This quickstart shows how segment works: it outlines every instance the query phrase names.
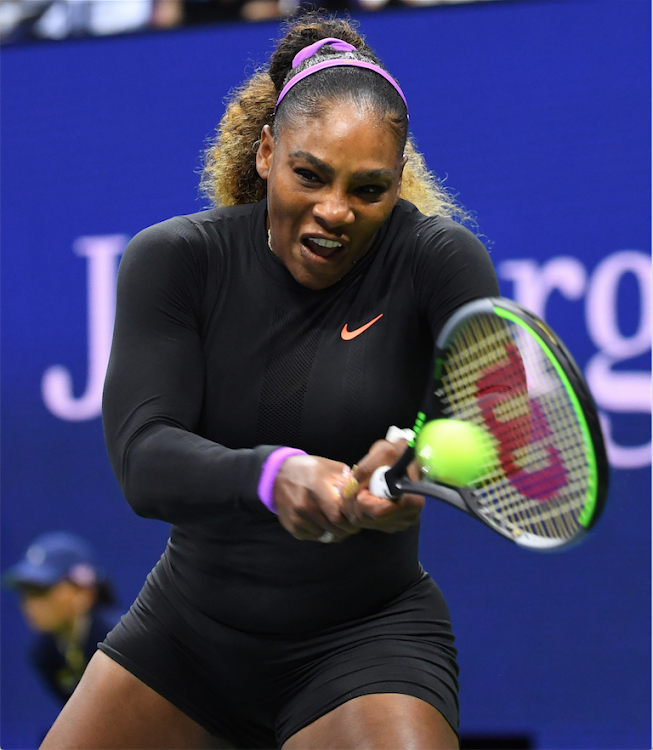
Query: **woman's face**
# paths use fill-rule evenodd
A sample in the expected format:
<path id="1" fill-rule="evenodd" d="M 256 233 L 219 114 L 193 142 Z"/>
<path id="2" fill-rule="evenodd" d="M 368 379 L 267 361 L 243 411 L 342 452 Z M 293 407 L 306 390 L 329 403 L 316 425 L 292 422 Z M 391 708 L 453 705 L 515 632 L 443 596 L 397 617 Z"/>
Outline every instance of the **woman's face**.
<path id="1" fill-rule="evenodd" d="M 326 117 L 306 120 L 300 127 L 286 126 L 273 138 L 271 128 L 265 126 L 257 156 L 257 168 L 260 176 L 267 181 L 268 216 L 272 249 L 300 284 L 315 290 L 329 287 L 343 277 L 368 250 L 377 231 L 388 217 L 399 196 L 404 160 L 398 151 L 395 137 L 389 127 L 372 114 L 361 110 L 355 104 L 343 103 L 335 106 Z"/>
<path id="2" fill-rule="evenodd" d="M 90 588 L 78 586 L 68 581 L 63 581 L 48 588 L 42 588 L 31 586 L 24 586 L 19 588 L 21 609 L 26 620 L 31 627 L 38 632 L 63 633 L 72 627 L 76 617 L 90 611 L 97 597 L 95 588 Z"/>

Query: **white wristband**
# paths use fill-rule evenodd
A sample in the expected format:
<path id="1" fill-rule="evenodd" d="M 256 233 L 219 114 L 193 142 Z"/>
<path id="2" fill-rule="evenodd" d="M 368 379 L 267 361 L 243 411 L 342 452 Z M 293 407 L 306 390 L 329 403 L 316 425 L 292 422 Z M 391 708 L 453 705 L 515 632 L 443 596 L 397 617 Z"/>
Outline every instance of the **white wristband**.
<path id="1" fill-rule="evenodd" d="M 383 466 L 376 469 L 370 478 L 369 487 L 370 493 L 376 497 L 390 499 L 392 498 L 385 476 L 386 472 L 392 467 L 388 466 Z"/>
<path id="2" fill-rule="evenodd" d="M 403 429 L 393 425 L 388 428 L 385 438 L 388 441 L 394 443 L 402 441 L 400 440 L 405 440 L 409 442 L 414 439 L 414 431 L 408 427 Z"/>

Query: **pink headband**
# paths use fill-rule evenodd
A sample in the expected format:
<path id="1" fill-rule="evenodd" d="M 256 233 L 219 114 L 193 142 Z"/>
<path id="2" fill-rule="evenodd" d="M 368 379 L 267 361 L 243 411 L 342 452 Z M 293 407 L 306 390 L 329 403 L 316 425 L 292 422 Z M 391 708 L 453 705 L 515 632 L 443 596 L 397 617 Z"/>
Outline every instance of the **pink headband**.
<path id="1" fill-rule="evenodd" d="M 348 66 L 364 68 L 375 72 L 387 80 L 399 94 L 408 110 L 406 98 L 396 81 L 385 71 L 377 65 L 365 61 L 334 58 L 309 67 L 292 78 L 283 88 L 279 95 L 275 108 L 275 112 L 283 98 L 294 85 L 308 76 L 323 69 L 336 66 Z M 308 46 L 299 51 L 293 59 L 292 68 L 298 67 L 302 62 L 315 54 L 322 45 L 328 44 L 334 49 L 341 52 L 356 51 L 354 46 L 342 40 L 334 38 L 325 38 Z"/>

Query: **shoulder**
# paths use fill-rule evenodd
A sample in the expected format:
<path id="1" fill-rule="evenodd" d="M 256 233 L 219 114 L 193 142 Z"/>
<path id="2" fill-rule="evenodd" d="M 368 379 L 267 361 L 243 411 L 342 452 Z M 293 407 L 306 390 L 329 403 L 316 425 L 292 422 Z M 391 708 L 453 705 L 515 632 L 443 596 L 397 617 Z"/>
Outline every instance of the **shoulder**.
<path id="1" fill-rule="evenodd" d="M 424 252 L 432 254 L 438 251 L 457 250 L 461 252 L 467 252 L 487 254 L 487 250 L 477 236 L 467 227 L 449 218 L 441 216 L 428 216 L 421 213 L 414 204 L 402 199 L 397 204 L 393 217 L 397 227 L 397 240 L 405 242 L 409 240 L 416 252 Z"/>
<path id="2" fill-rule="evenodd" d="M 240 206 L 214 208 L 191 214 L 175 216 L 141 230 L 132 240 L 140 244 L 159 243 L 196 245 L 205 241 L 215 233 L 228 233 L 232 231 L 237 231 L 251 220 L 258 204 L 249 204 Z"/>
<path id="3" fill-rule="evenodd" d="M 494 281 L 495 275 L 490 255 L 481 241 L 469 228 L 447 217 L 423 215 L 411 202 L 400 200 L 394 210 L 389 223 L 386 239 L 389 245 L 388 251 L 393 262 L 409 270 L 417 285 L 435 277 L 443 280 L 461 272 L 486 275 Z"/>
<path id="4" fill-rule="evenodd" d="M 265 213 L 265 201 L 255 203 L 224 207 L 218 207 L 187 215 L 175 217 L 169 221 L 173 223 L 171 228 L 191 235 L 207 233 L 229 234 L 233 233 L 237 234 L 247 230 L 257 218 Z"/>
<path id="5" fill-rule="evenodd" d="M 202 214 L 211 214 L 210 210 L 202 213 L 186 216 L 176 216 L 147 227 L 136 234 L 129 242 L 124 254 L 121 266 L 146 263 L 152 260 L 158 263 L 182 254 L 198 253 L 204 243 L 202 229 Z"/>
<path id="6" fill-rule="evenodd" d="M 122 263 L 127 266 L 151 265 L 200 269 L 205 269 L 209 259 L 219 258 L 225 252 L 238 249 L 241 245 L 249 242 L 250 232 L 255 216 L 265 210 L 258 203 L 239 206 L 214 208 L 191 214 L 175 216 L 141 230 L 130 241 L 125 251 Z"/>
<path id="7" fill-rule="evenodd" d="M 487 249 L 470 229 L 449 218 L 436 216 L 424 216 L 414 205 L 402 200 L 396 208 L 396 220 L 400 229 L 394 233 L 395 246 L 393 258 L 396 266 L 399 261 L 407 270 L 420 304 L 428 311 L 435 331 L 441 321 L 459 305 L 476 298 L 498 295 L 499 289 L 493 264 Z"/>

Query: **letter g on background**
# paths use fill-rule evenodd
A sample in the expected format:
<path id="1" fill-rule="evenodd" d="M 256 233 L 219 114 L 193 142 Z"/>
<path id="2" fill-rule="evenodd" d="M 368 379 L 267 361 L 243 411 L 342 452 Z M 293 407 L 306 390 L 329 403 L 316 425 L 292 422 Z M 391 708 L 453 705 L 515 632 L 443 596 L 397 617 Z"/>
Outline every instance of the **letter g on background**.
<path id="1" fill-rule="evenodd" d="M 651 349 L 651 258 L 635 250 L 623 250 L 607 257 L 595 268 L 586 296 L 586 324 L 592 340 L 600 349 L 586 364 L 586 377 L 597 404 L 602 409 L 601 418 L 611 464 L 621 468 L 635 468 L 648 465 L 651 461 L 651 444 L 633 447 L 619 446 L 612 438 L 612 418 L 605 412 L 626 413 L 651 413 L 651 371 L 614 369 L 616 365 L 643 355 Z M 620 329 L 618 315 L 618 287 L 625 274 L 632 274 L 637 281 L 639 292 L 639 319 L 637 328 L 632 335 L 625 336 Z"/>
<path id="2" fill-rule="evenodd" d="M 548 297 L 556 289 L 565 299 L 578 300 L 585 296 L 585 320 L 589 337 L 599 350 L 588 361 L 585 370 L 586 378 L 599 409 L 610 462 L 613 467 L 625 469 L 646 467 L 651 463 L 651 443 L 635 446 L 619 445 L 613 438 L 613 414 L 651 414 L 651 370 L 615 368 L 618 365 L 646 354 L 651 348 L 651 322 L 652 304 L 651 281 L 651 258 L 640 251 L 628 249 L 616 252 L 606 257 L 598 264 L 589 278 L 586 269 L 579 259 L 568 256 L 553 258 L 540 265 L 533 259 L 508 260 L 498 265 L 499 277 L 513 281 L 513 298 L 545 320 Z M 627 336 L 620 329 L 618 297 L 620 283 L 626 274 L 634 276 L 639 292 L 639 313 L 637 329 Z"/>

